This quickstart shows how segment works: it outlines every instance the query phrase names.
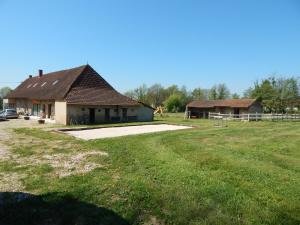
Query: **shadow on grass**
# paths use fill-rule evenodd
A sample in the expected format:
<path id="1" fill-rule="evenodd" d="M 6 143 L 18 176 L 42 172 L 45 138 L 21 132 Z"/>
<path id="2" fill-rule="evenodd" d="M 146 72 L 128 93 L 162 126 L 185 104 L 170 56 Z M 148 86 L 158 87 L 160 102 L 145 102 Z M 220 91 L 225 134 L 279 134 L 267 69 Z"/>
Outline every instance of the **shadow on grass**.
<path id="1" fill-rule="evenodd" d="M 61 225 L 65 224 L 72 225 L 121 225 L 129 224 L 127 221 L 112 211 L 108 209 L 100 207 L 87 203 L 79 201 L 70 196 L 63 195 L 59 193 L 52 193 L 38 196 L 26 193 L 18 192 L 0 192 L 0 224 L 3 225 L 44 225 Z"/>

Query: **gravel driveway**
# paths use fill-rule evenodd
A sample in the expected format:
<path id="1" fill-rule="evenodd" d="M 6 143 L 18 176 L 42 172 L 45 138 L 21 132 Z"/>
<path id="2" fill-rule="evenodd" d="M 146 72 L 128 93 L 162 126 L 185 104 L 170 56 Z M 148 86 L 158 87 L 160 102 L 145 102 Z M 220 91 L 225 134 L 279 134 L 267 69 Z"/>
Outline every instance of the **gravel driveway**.
<path id="1" fill-rule="evenodd" d="M 64 132 L 75 137 L 86 140 L 97 139 L 116 137 L 131 135 L 150 133 L 165 131 L 169 131 L 187 129 L 192 128 L 193 127 L 185 126 L 174 125 L 162 124 L 158 124 L 156 125 L 146 125 L 132 126 L 116 127 L 104 128 L 85 130 L 68 131 Z"/>

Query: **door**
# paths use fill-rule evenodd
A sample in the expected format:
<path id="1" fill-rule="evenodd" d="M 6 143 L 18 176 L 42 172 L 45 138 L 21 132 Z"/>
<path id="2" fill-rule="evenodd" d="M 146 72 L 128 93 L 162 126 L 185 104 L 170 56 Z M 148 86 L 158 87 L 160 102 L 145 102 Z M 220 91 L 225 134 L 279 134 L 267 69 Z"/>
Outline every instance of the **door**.
<path id="1" fill-rule="evenodd" d="M 238 119 L 240 111 L 239 108 L 234 108 L 234 117 L 237 117 Z"/>
<path id="2" fill-rule="evenodd" d="M 95 108 L 89 108 L 89 123 L 91 124 L 95 123 Z"/>
<path id="3" fill-rule="evenodd" d="M 51 113 L 52 109 L 51 110 L 52 105 L 50 104 L 48 104 L 48 113 L 47 114 L 49 115 L 47 115 L 49 119 L 51 117 Z"/>
<path id="4" fill-rule="evenodd" d="M 122 108 L 122 119 L 123 121 L 127 121 L 127 113 L 128 109 L 126 108 Z"/>
<path id="5" fill-rule="evenodd" d="M 35 116 L 39 116 L 40 114 L 40 104 L 33 104 L 32 107 L 32 115 Z"/>
<path id="6" fill-rule="evenodd" d="M 42 118 L 46 118 L 46 105 L 44 104 L 42 104 L 42 109 L 40 113 L 40 117 Z"/>
<path id="7" fill-rule="evenodd" d="M 109 108 L 105 108 L 105 121 L 109 121 L 110 119 L 110 109 Z"/>

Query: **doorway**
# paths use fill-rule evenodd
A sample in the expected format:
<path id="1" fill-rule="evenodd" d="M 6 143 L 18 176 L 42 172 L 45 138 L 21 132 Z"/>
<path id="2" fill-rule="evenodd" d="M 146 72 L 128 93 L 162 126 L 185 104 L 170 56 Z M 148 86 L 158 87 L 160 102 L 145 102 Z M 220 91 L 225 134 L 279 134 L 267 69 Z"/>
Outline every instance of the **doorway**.
<path id="1" fill-rule="evenodd" d="M 110 109 L 109 108 L 105 108 L 105 121 L 109 121 L 110 119 Z"/>
<path id="2" fill-rule="evenodd" d="M 240 109 L 239 108 L 235 108 L 233 109 L 234 117 L 238 117 L 237 118 L 239 117 Z"/>
<path id="3" fill-rule="evenodd" d="M 122 119 L 123 121 L 127 121 L 127 113 L 128 109 L 126 108 L 122 108 Z"/>
<path id="4" fill-rule="evenodd" d="M 32 113 L 30 113 L 34 116 L 39 116 L 40 112 L 40 106 L 41 108 L 40 104 L 33 104 L 32 107 Z"/>
<path id="5" fill-rule="evenodd" d="M 47 115 L 48 113 L 47 117 L 50 118 L 51 118 L 52 105 L 50 104 L 48 104 L 48 111 Z"/>
<path id="6" fill-rule="evenodd" d="M 89 123 L 91 124 L 95 123 L 95 108 L 89 108 Z"/>

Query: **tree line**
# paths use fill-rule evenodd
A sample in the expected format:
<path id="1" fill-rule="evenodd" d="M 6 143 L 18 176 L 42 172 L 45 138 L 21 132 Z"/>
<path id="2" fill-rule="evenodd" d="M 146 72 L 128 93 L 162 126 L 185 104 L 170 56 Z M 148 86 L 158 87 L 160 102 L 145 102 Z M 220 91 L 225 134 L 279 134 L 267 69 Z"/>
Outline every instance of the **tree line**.
<path id="1" fill-rule="evenodd" d="M 149 87 L 144 84 L 132 90 L 123 93 L 127 96 L 150 105 L 155 108 L 158 106 L 164 106 L 168 112 L 181 112 L 185 110 L 186 104 L 193 100 L 208 100 L 229 99 L 252 98 L 258 99 L 262 104 L 265 112 L 285 112 L 290 109 L 287 108 L 297 100 L 299 105 L 300 91 L 300 81 L 299 77 L 281 78 L 270 77 L 259 81 L 257 81 L 240 96 L 239 94 L 231 92 L 225 83 L 215 85 L 208 89 L 199 87 L 189 91 L 185 86 L 172 85 L 168 87 L 164 87 L 160 84 L 155 84 Z"/>
<path id="2" fill-rule="evenodd" d="M 181 112 L 185 110 L 186 104 L 193 100 L 210 100 L 225 99 L 254 98 L 261 101 L 265 112 L 274 112 L 281 113 L 289 111 L 287 110 L 292 110 L 294 105 L 299 107 L 300 97 L 300 77 L 278 78 L 271 77 L 254 82 L 253 86 L 249 87 L 241 96 L 236 93 L 231 93 L 227 85 L 223 83 L 215 85 L 208 89 L 199 87 L 189 91 L 185 86 L 172 85 L 168 87 L 164 87 L 160 84 L 155 84 L 149 87 L 144 84 L 132 90 L 127 91 L 124 94 L 129 97 L 155 107 L 163 105 L 166 108 L 168 112 Z M 3 99 L 12 89 L 8 87 L 0 88 L 0 111 L 3 107 Z"/>

